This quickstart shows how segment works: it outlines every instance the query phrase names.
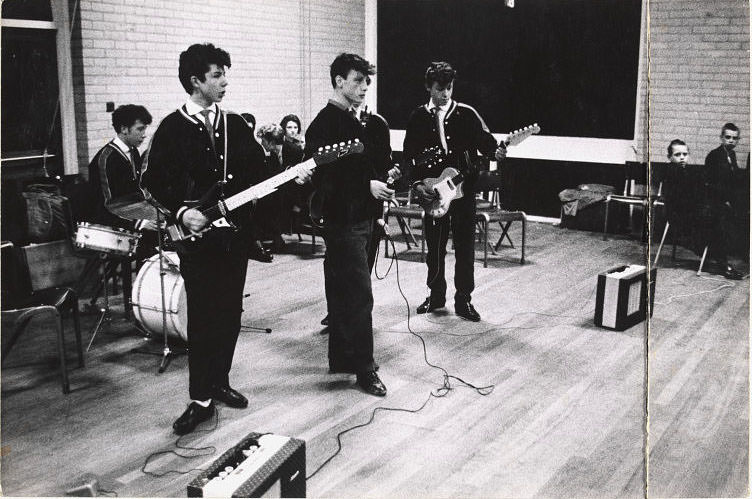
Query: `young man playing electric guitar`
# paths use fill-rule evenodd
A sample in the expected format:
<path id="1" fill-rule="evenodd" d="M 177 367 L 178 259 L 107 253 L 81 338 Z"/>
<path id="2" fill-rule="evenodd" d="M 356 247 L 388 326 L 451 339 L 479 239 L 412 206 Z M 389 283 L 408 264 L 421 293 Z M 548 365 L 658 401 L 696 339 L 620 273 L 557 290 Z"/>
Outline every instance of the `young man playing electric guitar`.
<path id="1" fill-rule="evenodd" d="M 472 321 L 480 321 L 480 316 L 471 303 L 471 294 L 474 288 L 475 182 L 477 175 L 473 163 L 478 152 L 499 161 L 506 157 L 506 149 L 503 144 L 499 146 L 476 110 L 470 106 L 451 100 L 456 72 L 448 62 L 435 62 L 430 64 L 425 74 L 425 85 L 431 100 L 413 111 L 407 124 L 403 152 L 406 161 L 412 159 L 431 146 L 441 146 L 448 156 L 443 165 L 453 165 L 464 173 L 463 197 L 452 201 L 447 214 L 437 219 L 427 215 L 422 223 L 428 251 L 427 258 L 428 275 L 426 282 L 431 294 L 417 309 L 418 315 L 444 307 L 446 298 L 445 262 L 446 248 L 450 228 L 453 235 L 455 251 L 455 311 L 457 315 Z M 414 168 L 410 174 L 415 186 L 415 194 L 424 202 L 434 199 L 437 195 L 422 180 L 439 176 L 442 170 L 434 165 Z M 472 158 L 468 165 L 467 157 Z"/>
<path id="2" fill-rule="evenodd" d="M 372 307 L 373 303 L 368 253 L 373 221 L 373 200 L 387 201 L 395 192 L 378 179 L 374 166 L 378 154 L 366 129 L 355 116 L 353 106 L 362 103 L 375 70 L 369 62 L 356 54 L 339 54 L 330 67 L 333 96 L 308 127 L 306 134 L 305 157 L 310 157 L 322 145 L 357 139 L 365 145 L 364 154 L 341 159 L 328 166 L 315 169 L 312 182 L 322 200 L 321 209 L 324 222 L 323 230 L 327 254 L 324 262 L 325 288 L 329 317 L 329 371 L 356 374 L 358 385 L 367 393 L 378 396 L 386 395 L 387 390 L 377 373 L 373 355 Z"/>
<path id="3" fill-rule="evenodd" d="M 226 70 L 231 65 L 229 53 L 210 44 L 194 44 L 180 55 L 179 78 L 189 97 L 186 103 L 163 119 L 153 137 L 141 185 L 154 202 L 170 213 L 170 222 L 194 237 L 178 247 L 181 274 L 184 279 L 187 298 L 187 322 L 190 405 L 172 426 L 179 435 L 188 433 L 213 414 L 215 399 L 234 408 L 247 408 L 248 400 L 230 386 L 229 376 L 240 325 L 250 237 L 250 204 L 226 216 L 241 230 L 219 227 L 210 229 L 210 219 L 189 201 L 198 200 L 219 183 L 224 197 L 240 192 L 254 183 L 253 172 L 263 172 L 264 154 L 241 115 L 225 112 L 218 105 L 225 95 L 227 84 Z"/>

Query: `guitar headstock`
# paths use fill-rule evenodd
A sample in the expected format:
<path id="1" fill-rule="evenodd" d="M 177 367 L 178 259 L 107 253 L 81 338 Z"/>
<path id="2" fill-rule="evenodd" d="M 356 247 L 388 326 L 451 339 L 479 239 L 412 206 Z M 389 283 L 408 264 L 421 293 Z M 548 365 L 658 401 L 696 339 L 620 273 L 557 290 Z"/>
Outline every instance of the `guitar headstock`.
<path id="1" fill-rule="evenodd" d="M 514 131 L 510 133 L 505 141 L 505 145 L 516 145 L 523 141 L 532 135 L 538 134 L 540 130 L 539 124 L 535 123 L 525 127 Z"/>
<path id="2" fill-rule="evenodd" d="M 426 167 L 438 165 L 446 159 L 446 155 L 443 147 L 437 145 L 425 149 L 424 151 L 414 158 L 412 162 L 414 167 Z"/>
<path id="3" fill-rule="evenodd" d="M 364 144 L 357 139 L 353 139 L 346 142 L 341 142 L 336 144 L 320 147 L 313 157 L 316 165 L 320 165 L 330 163 L 347 156 L 354 154 L 361 154 L 364 150 Z"/>

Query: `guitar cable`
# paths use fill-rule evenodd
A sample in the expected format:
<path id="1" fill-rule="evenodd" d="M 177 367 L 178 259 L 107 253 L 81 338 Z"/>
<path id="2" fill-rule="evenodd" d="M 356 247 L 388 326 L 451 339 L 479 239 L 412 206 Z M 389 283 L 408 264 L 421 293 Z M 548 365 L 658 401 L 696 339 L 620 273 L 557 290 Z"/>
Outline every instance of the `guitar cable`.
<path id="1" fill-rule="evenodd" d="M 217 450 L 215 446 L 197 447 L 192 447 L 181 444 L 181 440 L 188 435 L 194 435 L 198 433 L 211 433 L 217 428 L 220 420 L 219 412 L 215 404 L 214 411 L 214 423 L 211 428 L 200 430 L 195 430 L 188 434 L 179 436 L 174 443 L 175 449 L 166 449 L 149 454 L 146 458 L 141 468 L 141 472 L 153 478 L 160 478 L 172 474 L 177 474 L 184 475 L 196 471 L 205 471 L 205 469 L 199 468 L 193 468 L 186 470 L 181 470 L 173 469 L 162 472 L 158 472 L 150 471 L 146 469 L 153 459 L 162 455 L 166 455 L 171 454 L 186 460 L 215 454 Z M 198 453 L 190 456 L 177 452 L 178 450 L 195 451 Z"/>
<path id="2" fill-rule="evenodd" d="M 407 312 L 407 326 L 409 333 L 416 337 L 420 340 L 423 353 L 423 361 L 430 367 L 442 372 L 442 383 L 434 390 L 430 390 L 428 395 L 421 405 L 414 409 L 399 407 L 386 407 L 380 406 L 373 409 L 367 421 L 346 428 L 336 434 L 337 449 L 312 472 L 306 476 L 306 481 L 318 473 L 340 453 L 343 447 L 342 437 L 347 433 L 367 426 L 374 422 L 377 411 L 392 412 L 418 413 L 423 410 L 433 398 L 442 398 L 446 396 L 455 388 L 452 384 L 453 380 L 473 390 L 481 396 L 489 396 L 493 391 L 496 385 L 477 386 L 455 375 L 449 373 L 444 367 L 434 364 L 428 359 L 426 342 L 422 335 L 413 330 L 410 324 L 411 317 L 410 304 L 401 286 L 399 275 L 399 266 L 395 243 L 386 230 L 385 237 L 392 248 L 392 255 L 390 265 L 387 271 L 382 277 L 378 277 L 375 265 L 374 270 L 379 280 L 387 277 L 393 264 L 396 272 L 397 287 L 402 298 L 405 303 Z M 379 249 L 377 244 L 376 255 L 376 260 L 378 263 Z"/>

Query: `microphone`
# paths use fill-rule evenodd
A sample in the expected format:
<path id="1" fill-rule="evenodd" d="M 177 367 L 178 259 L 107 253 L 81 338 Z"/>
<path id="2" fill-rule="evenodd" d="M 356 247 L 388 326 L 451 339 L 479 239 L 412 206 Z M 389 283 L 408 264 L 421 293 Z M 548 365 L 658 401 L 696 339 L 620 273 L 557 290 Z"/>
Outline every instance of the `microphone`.
<path id="1" fill-rule="evenodd" d="M 383 205 L 382 214 L 380 218 L 375 221 L 383 229 L 385 236 L 389 239 L 391 239 L 391 232 L 389 227 L 386 221 L 386 217 L 388 210 L 390 201 L 384 201 Z M 386 181 L 386 186 L 390 189 L 394 189 L 394 185 L 396 181 L 396 177 L 389 175 Z M 399 165 L 394 165 L 397 167 Z"/>

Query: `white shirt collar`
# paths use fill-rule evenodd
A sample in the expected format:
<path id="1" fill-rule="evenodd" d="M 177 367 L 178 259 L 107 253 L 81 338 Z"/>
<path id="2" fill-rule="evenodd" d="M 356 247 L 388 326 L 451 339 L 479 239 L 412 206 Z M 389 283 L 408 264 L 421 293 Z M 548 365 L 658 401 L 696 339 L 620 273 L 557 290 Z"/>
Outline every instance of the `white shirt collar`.
<path id="1" fill-rule="evenodd" d="M 186 110 L 189 115 L 194 116 L 199 115 L 205 108 L 202 107 L 194 102 L 189 98 L 186 104 Z M 216 116 L 218 109 L 217 103 L 213 103 L 208 109 Z M 202 122 L 204 117 L 201 117 Z M 211 113 L 210 118 L 212 118 Z"/>
<path id="2" fill-rule="evenodd" d="M 433 108 L 437 108 L 438 107 L 442 113 L 446 113 L 449 109 L 452 103 L 452 102 L 451 98 L 445 105 L 441 106 L 435 106 L 435 105 L 432 100 L 429 100 L 428 105 L 427 103 L 426 108 L 430 113 Z"/>
<path id="3" fill-rule="evenodd" d="M 126 157 L 130 158 L 130 147 L 123 141 L 117 136 L 112 141 L 126 156 Z"/>

